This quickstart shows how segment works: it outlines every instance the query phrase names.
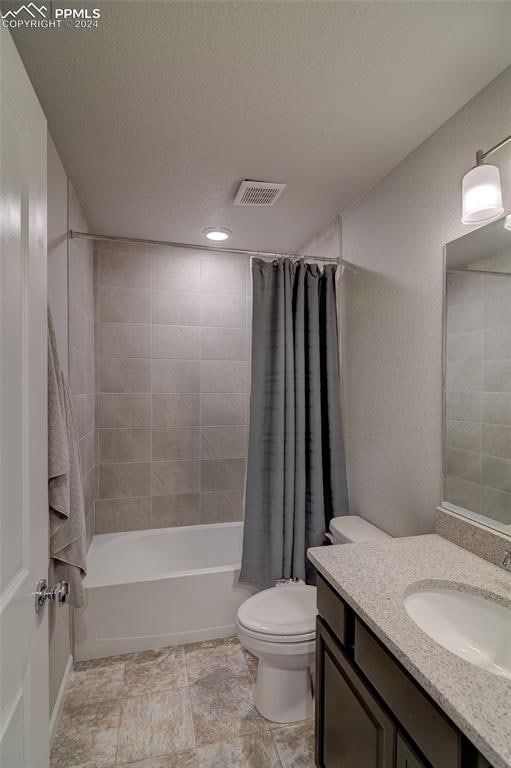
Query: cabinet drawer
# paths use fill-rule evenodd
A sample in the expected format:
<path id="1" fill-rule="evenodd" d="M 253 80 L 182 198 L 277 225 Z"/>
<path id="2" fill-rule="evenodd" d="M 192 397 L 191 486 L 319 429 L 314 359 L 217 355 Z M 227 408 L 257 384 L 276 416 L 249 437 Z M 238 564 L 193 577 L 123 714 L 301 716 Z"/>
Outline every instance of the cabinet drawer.
<path id="1" fill-rule="evenodd" d="M 421 690 L 383 647 L 356 618 L 355 623 L 355 662 L 385 702 L 405 730 L 434 768 L 455 768 L 460 765 L 461 753 L 461 737 L 458 731 Z"/>
<path id="2" fill-rule="evenodd" d="M 317 576 L 317 606 L 319 614 L 329 626 L 335 635 L 338 641 L 345 645 L 347 642 L 347 631 L 346 626 L 348 611 L 349 610 L 342 599 L 318 573 Z"/>

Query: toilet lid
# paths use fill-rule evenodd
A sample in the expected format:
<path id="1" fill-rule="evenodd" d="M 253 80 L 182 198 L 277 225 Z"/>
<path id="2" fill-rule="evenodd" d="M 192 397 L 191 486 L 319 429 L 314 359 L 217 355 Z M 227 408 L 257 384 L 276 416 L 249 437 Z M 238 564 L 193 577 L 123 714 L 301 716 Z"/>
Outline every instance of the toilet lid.
<path id="1" fill-rule="evenodd" d="M 301 635 L 314 632 L 315 628 L 316 608 L 316 588 L 303 584 L 290 584 L 267 589 L 247 599 L 240 607 L 238 611 L 238 620 L 239 624 L 253 631 L 275 635 Z"/>

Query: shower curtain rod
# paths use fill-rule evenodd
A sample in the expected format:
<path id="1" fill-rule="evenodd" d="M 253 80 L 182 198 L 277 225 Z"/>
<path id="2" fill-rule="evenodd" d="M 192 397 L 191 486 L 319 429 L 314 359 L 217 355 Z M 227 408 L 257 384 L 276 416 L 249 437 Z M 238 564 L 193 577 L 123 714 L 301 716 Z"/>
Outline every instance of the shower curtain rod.
<path id="1" fill-rule="evenodd" d="M 199 250 L 230 253 L 259 257 L 273 258 L 277 257 L 300 258 L 328 263 L 340 264 L 354 270 L 354 266 L 345 260 L 341 259 L 326 259 L 310 255 L 302 254 L 259 251 L 244 249 L 229 248 L 218 246 L 212 246 L 200 244 L 183 243 L 142 238 L 99 235 L 90 233 L 80 232 L 70 229 L 68 232 L 69 239 L 84 239 L 125 243 L 145 244 L 169 246 Z"/>

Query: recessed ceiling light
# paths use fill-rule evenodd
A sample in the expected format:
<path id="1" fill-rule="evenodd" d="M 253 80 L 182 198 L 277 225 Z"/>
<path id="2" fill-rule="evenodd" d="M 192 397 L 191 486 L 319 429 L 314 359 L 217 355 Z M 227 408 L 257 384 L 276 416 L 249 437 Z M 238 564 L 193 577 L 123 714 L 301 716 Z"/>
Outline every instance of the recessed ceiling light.
<path id="1" fill-rule="evenodd" d="M 221 227 L 210 227 L 203 230 L 203 232 L 209 240 L 216 241 L 223 241 L 229 238 L 232 233 L 229 229 Z"/>

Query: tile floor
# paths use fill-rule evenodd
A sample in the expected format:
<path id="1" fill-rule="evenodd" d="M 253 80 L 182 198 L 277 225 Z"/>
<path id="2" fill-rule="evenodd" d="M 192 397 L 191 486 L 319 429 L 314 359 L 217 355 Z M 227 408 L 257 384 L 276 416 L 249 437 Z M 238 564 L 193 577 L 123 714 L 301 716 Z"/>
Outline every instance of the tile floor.
<path id="1" fill-rule="evenodd" d="M 271 723 L 260 716 L 254 705 L 256 659 L 242 649 L 236 637 L 223 640 L 206 642 L 78 663 L 72 675 L 52 749 L 51 768 L 225 768 L 313 768 L 313 721 L 289 726 Z"/>

